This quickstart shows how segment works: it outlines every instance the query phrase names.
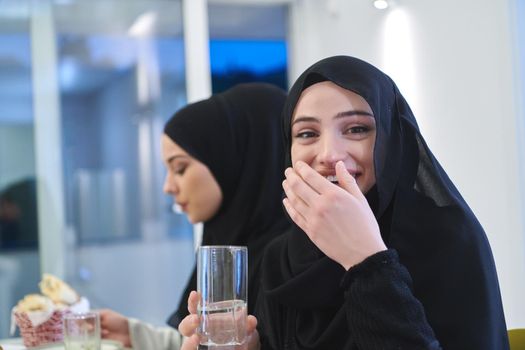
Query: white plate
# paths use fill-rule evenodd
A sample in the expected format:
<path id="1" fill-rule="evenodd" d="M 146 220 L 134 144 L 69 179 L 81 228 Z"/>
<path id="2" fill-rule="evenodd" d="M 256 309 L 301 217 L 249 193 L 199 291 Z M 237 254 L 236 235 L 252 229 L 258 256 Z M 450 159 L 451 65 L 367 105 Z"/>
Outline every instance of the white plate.
<path id="1" fill-rule="evenodd" d="M 5 350 L 26 350 L 26 349 L 23 345 L 11 344 L 4 344 L 0 346 Z"/>

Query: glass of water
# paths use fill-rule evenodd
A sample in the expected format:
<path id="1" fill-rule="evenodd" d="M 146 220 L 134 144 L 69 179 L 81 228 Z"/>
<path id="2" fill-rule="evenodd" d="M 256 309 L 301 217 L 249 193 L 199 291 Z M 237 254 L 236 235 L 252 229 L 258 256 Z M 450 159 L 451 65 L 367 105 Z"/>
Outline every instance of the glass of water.
<path id="1" fill-rule="evenodd" d="M 197 290 L 201 296 L 198 306 L 198 313 L 200 320 L 198 332 L 200 339 L 201 348 L 217 348 L 224 349 L 244 344 L 246 336 L 247 300 L 247 278 L 248 256 L 247 247 L 233 246 L 200 246 L 197 253 Z"/>
<path id="2" fill-rule="evenodd" d="M 101 350 L 101 341 L 100 318 L 98 313 L 94 312 L 86 312 L 88 313 L 70 314 L 64 316 L 64 341 L 66 350 Z"/>

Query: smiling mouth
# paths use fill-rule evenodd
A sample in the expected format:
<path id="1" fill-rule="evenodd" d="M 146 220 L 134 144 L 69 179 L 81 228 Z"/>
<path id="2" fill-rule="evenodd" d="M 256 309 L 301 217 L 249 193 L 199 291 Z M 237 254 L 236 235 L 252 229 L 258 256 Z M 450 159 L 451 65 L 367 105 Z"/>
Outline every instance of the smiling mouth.
<path id="1" fill-rule="evenodd" d="M 336 175 L 329 175 L 324 177 L 332 183 L 338 185 L 339 183 L 339 182 Z M 357 180 L 357 179 L 359 175 L 357 174 L 349 174 L 353 177 Z"/>
<path id="2" fill-rule="evenodd" d="M 339 182 L 336 176 L 334 175 L 329 175 L 325 177 L 327 178 L 326 179 L 332 183 L 335 184 L 339 184 Z"/>

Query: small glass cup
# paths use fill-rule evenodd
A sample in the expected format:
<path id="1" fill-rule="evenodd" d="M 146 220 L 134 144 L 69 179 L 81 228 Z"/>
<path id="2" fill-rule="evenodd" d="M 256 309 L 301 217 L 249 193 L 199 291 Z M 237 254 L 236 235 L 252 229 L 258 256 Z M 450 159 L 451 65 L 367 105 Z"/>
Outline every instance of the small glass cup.
<path id="1" fill-rule="evenodd" d="M 233 246 L 200 246 L 197 253 L 197 290 L 201 296 L 198 306 L 198 313 L 200 320 L 198 331 L 200 339 L 200 347 L 209 349 L 218 348 L 222 349 L 231 348 L 244 344 L 246 337 L 247 301 L 248 256 L 247 247 Z"/>
<path id="2" fill-rule="evenodd" d="M 101 339 L 100 318 L 98 313 L 94 312 L 86 312 L 88 313 L 69 314 L 64 316 L 64 342 L 66 350 L 101 350 Z"/>

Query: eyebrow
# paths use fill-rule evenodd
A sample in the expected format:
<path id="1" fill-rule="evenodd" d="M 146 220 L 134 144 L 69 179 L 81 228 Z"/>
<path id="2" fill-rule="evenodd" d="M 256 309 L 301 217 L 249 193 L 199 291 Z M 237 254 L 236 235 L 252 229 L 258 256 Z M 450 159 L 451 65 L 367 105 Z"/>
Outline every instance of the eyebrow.
<path id="1" fill-rule="evenodd" d="M 373 114 L 369 112 L 362 110 L 348 110 L 350 111 L 345 111 L 337 113 L 333 118 L 334 119 L 338 119 L 346 117 L 360 115 L 373 117 Z M 320 122 L 320 119 L 316 117 L 308 116 L 302 116 L 295 119 L 294 120 L 291 125 L 292 127 L 295 123 L 302 122 Z"/>

